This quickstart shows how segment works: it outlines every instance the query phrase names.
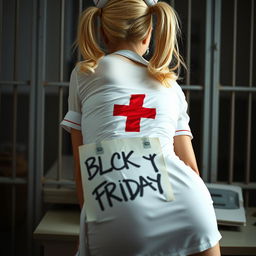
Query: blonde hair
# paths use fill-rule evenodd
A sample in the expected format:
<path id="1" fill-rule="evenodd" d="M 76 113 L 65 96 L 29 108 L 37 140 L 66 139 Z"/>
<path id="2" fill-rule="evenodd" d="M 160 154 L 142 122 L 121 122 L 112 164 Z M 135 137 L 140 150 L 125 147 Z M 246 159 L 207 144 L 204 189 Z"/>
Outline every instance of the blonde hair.
<path id="1" fill-rule="evenodd" d="M 107 4 L 102 8 L 92 7 L 87 8 L 81 15 L 78 27 L 78 31 L 76 45 L 79 49 L 83 57 L 84 61 L 80 62 L 80 70 L 84 72 L 93 72 L 97 66 L 99 61 L 105 54 L 98 44 L 97 35 L 96 18 L 100 16 L 102 30 L 110 42 L 114 43 L 122 40 L 138 42 L 146 37 L 153 25 L 153 15 L 156 15 L 155 42 L 155 47 L 153 55 L 149 62 L 148 71 L 154 78 L 158 80 L 166 87 L 171 87 L 170 80 L 178 80 L 180 65 L 185 65 L 179 53 L 177 39 L 177 35 L 180 31 L 176 14 L 173 8 L 168 4 L 164 2 L 159 2 L 153 6 L 147 6 L 143 0 L 109 0 Z"/>

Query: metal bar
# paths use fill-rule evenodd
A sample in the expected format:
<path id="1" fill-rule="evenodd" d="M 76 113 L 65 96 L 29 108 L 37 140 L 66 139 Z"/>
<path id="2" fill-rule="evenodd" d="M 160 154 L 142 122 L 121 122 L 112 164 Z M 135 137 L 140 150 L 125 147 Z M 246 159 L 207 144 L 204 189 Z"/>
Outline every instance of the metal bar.
<path id="1" fill-rule="evenodd" d="M 251 138 L 252 128 L 251 130 L 252 124 L 252 93 L 249 93 L 248 98 L 248 114 L 247 121 L 248 119 L 247 128 L 247 135 L 246 162 L 246 168 L 245 179 L 245 183 L 248 184 L 250 179 L 250 174 L 251 154 Z M 253 75 L 253 57 L 254 51 L 253 53 L 254 47 L 253 49 L 254 35 L 254 0 L 252 0 L 251 3 L 251 21 L 250 40 L 250 50 L 249 69 L 249 86 L 252 87 Z"/>
<path id="2" fill-rule="evenodd" d="M 69 86 L 69 82 L 49 82 L 45 81 L 44 83 L 43 81 L 43 86 L 49 86 L 64 87 L 68 87 Z"/>
<path id="3" fill-rule="evenodd" d="M 214 15 L 212 20 L 213 28 L 213 47 L 214 51 L 212 57 L 212 76 L 211 80 L 212 84 L 211 83 L 212 93 L 211 91 L 212 97 L 211 107 L 212 111 L 211 130 L 210 167 L 210 182 L 217 182 L 217 173 L 218 151 L 218 142 L 219 112 L 219 91 L 218 86 L 220 79 L 219 69 L 220 65 L 220 54 L 221 22 L 221 0 L 215 0 L 213 3 L 213 7 Z"/>
<path id="4" fill-rule="evenodd" d="M 59 179 L 61 180 L 59 180 L 43 179 L 42 182 L 45 186 L 46 185 L 70 185 L 75 186 L 75 182 L 71 180 Z"/>
<path id="5" fill-rule="evenodd" d="M 195 90 L 195 91 L 198 90 L 202 90 L 205 88 L 203 86 L 199 85 L 181 85 L 182 89 L 187 90 L 192 90 L 190 91 Z"/>
<path id="6" fill-rule="evenodd" d="M 60 29 L 60 63 L 59 78 L 60 82 L 63 82 L 63 76 L 64 58 L 64 37 L 65 21 L 64 16 L 65 18 L 65 0 L 61 0 L 61 8 L 60 25 L 61 26 Z"/>
<path id="7" fill-rule="evenodd" d="M 235 119 L 235 93 L 236 92 L 232 91 L 231 98 L 231 118 L 230 131 L 229 136 L 230 134 L 229 157 L 229 172 L 228 181 L 230 184 L 233 180 L 234 170 L 234 147 Z M 234 21 L 233 30 L 233 39 L 234 37 L 233 44 L 233 56 L 232 75 L 232 86 L 235 87 L 236 79 L 236 59 L 237 39 L 237 0 L 235 0 L 234 3 L 234 16 L 233 23 Z"/>
<path id="8" fill-rule="evenodd" d="M 250 51 L 249 68 L 249 86 L 252 87 L 253 77 L 253 65 L 254 43 L 254 18 L 255 20 L 254 13 L 254 0 L 251 0 L 251 21 L 250 38 Z"/>
<path id="9" fill-rule="evenodd" d="M 238 86 L 219 86 L 219 90 L 222 91 L 229 91 L 233 92 L 231 91 L 238 92 L 256 92 L 256 87 L 252 87 Z"/>
<path id="10" fill-rule="evenodd" d="M 18 90 L 17 85 L 14 85 L 13 90 L 13 119 L 12 136 L 12 178 L 16 178 L 17 168 L 17 156 L 16 152 L 17 134 L 17 114 L 18 96 Z M 15 66 L 16 61 L 16 57 L 15 56 L 14 65 Z M 16 73 L 15 69 L 17 68 L 14 68 L 15 73 Z M 13 54 L 16 55 L 16 54 L 17 53 Z"/>
<path id="11" fill-rule="evenodd" d="M 79 17 L 80 17 L 83 10 L 83 1 L 81 0 L 79 0 L 79 8 L 78 12 L 79 11 L 78 19 L 79 21 Z M 79 49 L 77 49 L 77 60 L 79 61 L 83 60 L 82 59 L 81 53 Z"/>
<path id="12" fill-rule="evenodd" d="M 249 93 L 248 98 L 248 106 L 247 121 L 248 119 L 247 126 L 247 135 L 246 152 L 246 162 L 245 177 L 245 181 L 248 185 L 250 178 L 250 172 L 251 154 L 251 139 L 252 129 L 251 131 L 252 123 L 252 95 L 253 94 Z"/>
<path id="13" fill-rule="evenodd" d="M 188 90 L 187 89 L 185 94 L 186 96 L 186 100 L 188 104 L 187 111 L 188 115 L 190 115 L 190 99 L 191 99 L 190 95 L 190 91 Z"/>
<path id="14" fill-rule="evenodd" d="M 242 182 L 232 182 L 231 185 L 233 185 L 241 187 L 242 189 L 251 190 L 256 190 L 256 182 L 251 182 L 248 184 L 246 184 Z M 226 184 L 229 182 L 216 182 L 219 184 Z"/>
<path id="15" fill-rule="evenodd" d="M 60 82 L 63 82 L 64 56 L 64 37 L 65 21 L 64 16 L 65 18 L 65 0 L 61 0 L 61 17 L 60 26 L 61 24 L 60 33 L 60 65 L 59 70 L 60 68 L 60 73 L 59 78 Z M 57 174 L 58 180 L 60 180 L 62 176 L 62 134 L 63 130 L 59 125 L 58 130 L 58 151 L 57 170 Z M 59 87 L 59 92 L 58 90 L 59 98 L 59 124 L 63 118 L 63 87 Z"/>
<path id="16" fill-rule="evenodd" d="M 3 48 L 2 50 L 3 44 L 3 18 L 4 20 L 3 15 L 3 1 L 0 1 L 0 23 L 1 21 L 0 26 L 0 78 L 2 74 L 1 73 L 3 69 L 2 68 L 2 62 L 3 64 L 2 56 Z M 2 95 L 1 86 L 0 88 L 0 118 L 1 118 L 2 114 L 1 116 L 1 103 Z M 1 119 L 0 120 L 0 124 L 2 122 Z"/>
<path id="17" fill-rule="evenodd" d="M 30 81 L 0 81 L 0 85 L 30 85 Z"/>
<path id="18" fill-rule="evenodd" d="M 17 136 L 17 117 L 18 95 L 18 89 L 17 85 L 14 85 L 13 90 L 13 119 L 12 140 L 12 178 L 14 179 L 16 178 L 17 170 L 17 154 L 16 150 Z M 15 16 L 14 41 L 13 68 L 13 79 L 17 81 L 17 65 L 18 49 L 19 41 L 18 43 L 19 31 L 19 0 L 15 0 Z M 15 254 L 15 250 L 16 222 L 15 214 L 16 212 L 16 188 L 15 184 L 11 184 L 11 200 L 12 204 L 11 223 L 11 255 L 14 256 Z"/>
<path id="19" fill-rule="evenodd" d="M 188 0 L 187 17 L 187 36 L 186 59 L 187 68 L 186 79 L 186 84 L 189 85 L 190 83 L 190 78 L 191 60 L 191 0 Z"/>
<path id="20" fill-rule="evenodd" d="M 3 18 L 4 20 L 3 15 L 3 1 L 0 1 L 0 78 L 2 74 L 1 73 L 2 69 L 3 71 L 2 66 L 2 56 L 3 48 L 2 50 L 3 44 Z"/>
<path id="21" fill-rule="evenodd" d="M 36 162 L 35 168 L 36 172 L 35 173 L 35 203 L 34 201 L 35 209 L 35 220 L 36 224 L 40 222 L 42 211 L 42 189 L 41 178 L 43 177 L 44 167 L 44 130 L 45 122 L 44 118 L 45 104 L 45 93 L 43 85 L 43 81 L 45 81 L 46 47 L 46 30 L 47 4 L 47 0 L 39 1 L 40 18 L 39 23 L 39 40 L 38 51 L 38 70 L 41 72 L 38 72 L 37 85 L 37 109 L 36 132 L 36 159 L 35 164 Z"/>
<path id="22" fill-rule="evenodd" d="M 212 20 L 212 2 L 211 0 L 207 0 L 206 3 L 206 7 L 205 36 L 205 68 L 204 73 L 205 71 L 204 84 L 204 97 L 203 106 L 204 104 L 203 111 L 203 134 L 202 141 L 203 139 L 202 146 L 202 157 L 201 155 L 202 162 L 201 166 L 202 170 L 202 174 L 203 180 L 209 182 L 209 159 L 210 131 L 210 127 L 211 129 L 210 122 L 210 99 L 211 77 L 211 73 L 210 69 L 211 65 L 212 49 L 211 40 L 212 40 L 211 36 L 212 28 L 211 24 Z"/>
<path id="23" fill-rule="evenodd" d="M 230 105 L 231 111 L 231 118 L 230 131 L 229 135 L 230 139 L 229 152 L 229 162 L 228 179 L 229 183 L 231 184 L 233 180 L 234 164 L 234 142 L 235 118 L 235 96 L 234 92 L 232 92 L 231 99 L 231 107 Z"/>
<path id="24" fill-rule="evenodd" d="M 2 103 L 2 91 L 0 86 L 0 123 L 2 123 L 1 116 L 2 118 L 2 112 L 1 114 L 2 111 L 2 107 L 1 109 Z M 0 127 L 0 131 L 1 133 L 1 129 Z"/>
<path id="25" fill-rule="evenodd" d="M 186 85 L 189 85 L 190 83 L 190 74 L 191 50 L 191 0 L 188 0 L 187 17 L 187 32 L 186 57 L 187 70 L 186 75 Z M 186 100 L 188 104 L 188 106 L 187 113 L 190 114 L 190 92 L 188 89 L 186 92 Z"/>
<path id="26" fill-rule="evenodd" d="M 58 180 L 60 180 L 62 176 L 62 147 L 63 143 L 62 138 L 62 132 L 63 132 L 61 127 L 59 125 L 58 130 L 59 130 L 58 135 L 58 153 L 57 168 L 57 172 Z M 59 124 L 63 118 L 63 107 L 62 109 L 63 103 L 63 88 L 60 88 L 59 95 Z"/>
<path id="27" fill-rule="evenodd" d="M 29 116 L 29 150 L 29 161 L 27 181 L 28 185 L 27 186 L 27 240 L 28 256 L 35 255 L 33 251 L 33 237 L 32 237 L 34 226 L 34 194 L 35 190 L 34 183 L 34 177 L 35 179 L 34 171 L 36 170 L 35 165 L 35 156 L 36 148 L 35 141 L 36 119 L 36 76 L 37 62 L 36 64 L 37 56 L 36 52 L 37 40 L 37 16 L 38 18 L 37 11 L 37 1 L 32 1 L 32 13 L 31 32 L 32 36 L 31 37 L 31 64 L 30 77 L 31 81 L 30 94 L 30 99 L 29 105 L 30 103 Z"/>
<path id="28" fill-rule="evenodd" d="M 0 177 L 0 183 L 3 184 L 27 184 L 27 180 L 26 179 L 15 177 L 17 178 L 5 177 Z"/>

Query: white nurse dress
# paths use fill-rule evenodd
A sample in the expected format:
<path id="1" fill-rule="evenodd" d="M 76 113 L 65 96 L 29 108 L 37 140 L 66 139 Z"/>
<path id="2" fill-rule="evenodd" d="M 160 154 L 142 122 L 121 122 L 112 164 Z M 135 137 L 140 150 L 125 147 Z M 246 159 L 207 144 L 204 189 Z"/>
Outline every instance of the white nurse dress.
<path id="1" fill-rule="evenodd" d="M 102 141 L 143 137 L 159 138 L 166 165 L 168 180 L 171 185 L 175 199 L 170 201 L 166 200 L 158 193 L 145 193 L 145 197 L 125 204 L 114 201 L 116 207 L 109 207 L 107 212 L 100 209 L 85 209 L 90 206 L 85 203 L 81 213 L 80 226 L 80 243 L 78 255 L 82 256 L 89 255 L 106 256 L 183 256 L 199 252 L 214 246 L 222 238 L 218 230 L 212 199 L 203 181 L 194 171 L 175 155 L 173 147 L 173 136 L 187 135 L 193 138 L 189 125 L 189 117 L 187 113 L 187 103 L 183 92 L 175 81 L 170 88 L 165 88 L 157 81 L 148 75 L 147 68 L 148 63 L 144 58 L 129 50 L 121 50 L 113 54 L 107 55 L 101 59 L 94 73 L 89 75 L 78 71 L 78 66 L 72 71 L 69 90 L 69 109 L 60 125 L 70 133 L 70 128 L 81 130 L 84 144 L 98 143 Z M 91 210 L 95 212 L 94 216 L 88 218 L 87 213 Z M 127 61 L 123 56 L 134 61 Z"/>

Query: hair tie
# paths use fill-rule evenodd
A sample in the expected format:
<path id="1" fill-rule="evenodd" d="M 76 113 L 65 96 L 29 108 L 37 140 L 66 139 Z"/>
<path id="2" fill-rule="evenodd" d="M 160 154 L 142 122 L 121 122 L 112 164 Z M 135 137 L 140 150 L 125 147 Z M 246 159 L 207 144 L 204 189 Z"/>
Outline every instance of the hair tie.
<path id="1" fill-rule="evenodd" d="M 144 0 L 148 6 L 153 6 L 153 5 L 157 4 L 158 0 Z"/>
<path id="2" fill-rule="evenodd" d="M 106 4 L 108 1 L 109 0 L 93 0 L 95 5 L 97 6 L 95 7 L 102 8 L 106 5 Z M 152 6 L 156 4 L 157 4 L 158 0 L 144 0 L 145 2 L 148 6 Z"/>

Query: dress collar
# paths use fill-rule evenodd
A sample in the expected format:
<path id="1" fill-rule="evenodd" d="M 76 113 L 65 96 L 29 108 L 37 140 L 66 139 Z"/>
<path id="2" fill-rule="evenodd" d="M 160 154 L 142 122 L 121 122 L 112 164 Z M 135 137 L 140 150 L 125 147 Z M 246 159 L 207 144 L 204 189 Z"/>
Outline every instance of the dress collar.
<path id="1" fill-rule="evenodd" d="M 118 50 L 120 51 L 113 52 L 113 54 L 117 54 L 123 56 L 140 63 L 146 66 L 147 66 L 149 62 L 141 56 L 135 52 L 130 50 Z"/>

